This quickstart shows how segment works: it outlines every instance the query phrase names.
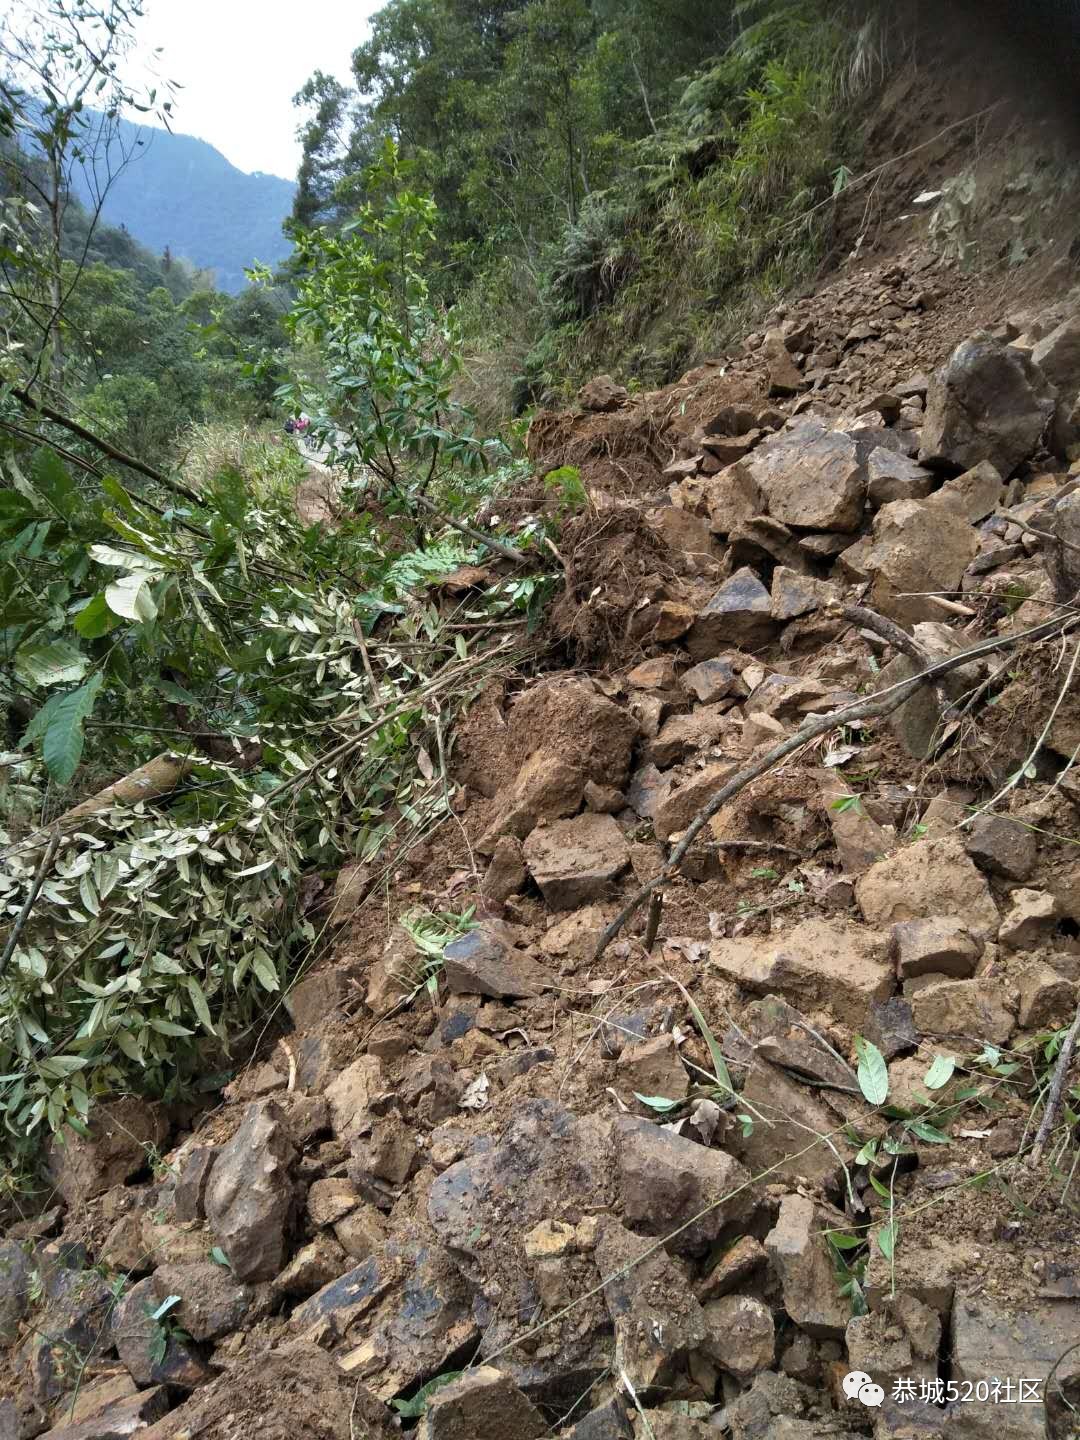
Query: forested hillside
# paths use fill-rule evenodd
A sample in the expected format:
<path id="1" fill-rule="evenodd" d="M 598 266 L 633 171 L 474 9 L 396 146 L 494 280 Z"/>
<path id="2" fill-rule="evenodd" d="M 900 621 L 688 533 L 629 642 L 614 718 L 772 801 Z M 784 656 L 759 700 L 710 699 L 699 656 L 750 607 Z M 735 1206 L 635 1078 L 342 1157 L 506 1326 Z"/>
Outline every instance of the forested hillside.
<path id="1" fill-rule="evenodd" d="M 528 5 L 460 3 L 456 0 L 392 0 L 373 17 L 370 37 L 353 53 L 354 92 L 325 75 L 314 76 L 300 98 L 309 106 L 295 215 L 301 223 L 336 221 L 349 214 L 362 171 L 386 135 L 395 137 L 440 208 L 440 245 L 433 285 L 459 305 L 471 343 L 493 356 L 488 378 L 504 403 L 512 379 L 518 407 L 548 388 L 580 382 L 591 370 L 615 367 L 649 384 L 670 377 L 695 354 L 719 344 L 756 297 L 767 298 L 804 271 L 817 250 L 821 227 L 805 220 L 817 202 L 842 186 L 858 162 L 858 138 L 845 124 L 851 101 L 879 81 L 894 17 L 878 6 L 737 0 L 716 4 L 533 0 Z"/>

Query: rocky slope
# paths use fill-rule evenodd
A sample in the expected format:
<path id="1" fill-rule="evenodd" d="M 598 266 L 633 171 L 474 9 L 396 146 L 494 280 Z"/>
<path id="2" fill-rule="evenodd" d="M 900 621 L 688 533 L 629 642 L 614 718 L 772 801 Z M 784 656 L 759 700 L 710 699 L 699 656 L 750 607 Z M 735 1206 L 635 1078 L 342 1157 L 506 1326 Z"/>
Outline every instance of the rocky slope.
<path id="1" fill-rule="evenodd" d="M 1080 979 L 1075 599 L 1080 549 L 1080 307 L 1069 298 L 1013 316 L 918 246 L 871 267 L 850 267 L 821 292 L 779 312 L 733 356 L 641 397 L 599 377 L 573 411 L 536 417 L 528 441 L 539 470 L 576 464 L 591 498 L 559 539 L 566 574 L 546 669 L 485 691 L 456 740 L 454 814 L 436 837 L 400 857 L 389 894 L 374 894 L 363 866 L 342 871 L 335 894 L 336 943 L 290 993 L 289 1016 L 211 1110 L 164 1111 L 127 1098 L 99 1108 L 90 1137 L 53 1147 L 54 1196 L 0 1245 L 0 1335 L 7 1344 L 3 1440 L 276 1435 L 372 1439 L 415 1427 L 426 1440 L 620 1440 L 810 1440 L 814 1437 L 1067 1436 L 1080 1381 L 1074 1098 L 1067 1093 L 1036 1164 L 1030 1163 Z M 476 925 L 444 949 L 435 996 L 416 992 L 417 954 L 394 918 L 417 901 L 440 911 L 477 904 Z M 715 809 L 647 920 L 643 906 L 600 951 L 601 934 L 710 801 Z M 913 680 L 924 666 L 1053 621 L 1059 633 L 981 652 L 929 683 Z M 817 732 L 716 806 L 740 771 L 834 711 Z M 911 693 L 891 715 L 843 717 L 905 680 Z M 498 501 L 501 515 L 554 502 L 527 492 Z M 425 1403 L 420 1387 L 460 1370 Z"/>

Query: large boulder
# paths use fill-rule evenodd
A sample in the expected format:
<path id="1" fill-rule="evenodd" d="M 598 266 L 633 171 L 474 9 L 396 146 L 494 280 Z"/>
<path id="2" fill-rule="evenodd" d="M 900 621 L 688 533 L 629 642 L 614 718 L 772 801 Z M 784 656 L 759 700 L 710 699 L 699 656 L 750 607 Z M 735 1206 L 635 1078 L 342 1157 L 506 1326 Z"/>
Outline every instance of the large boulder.
<path id="1" fill-rule="evenodd" d="M 924 501 L 898 500 L 885 505 L 875 517 L 872 544 L 863 561 L 865 571 L 872 579 L 871 601 L 873 608 L 905 625 L 941 617 L 926 592 L 952 592 L 959 589 L 964 572 L 981 547 L 978 534 L 966 520 L 946 509 L 935 507 Z"/>
<path id="2" fill-rule="evenodd" d="M 291 1173 L 297 1157 L 285 1116 L 271 1100 L 248 1105 L 239 1129 L 218 1155 L 207 1186 L 205 1204 L 207 1218 L 216 1240 L 226 1254 L 235 1278 L 244 1281 L 273 1279 L 287 1260 L 286 1239 L 294 1209 L 295 1196 Z"/>
<path id="3" fill-rule="evenodd" d="M 805 419 L 789 427 L 757 448 L 752 454 L 738 465 L 761 496 L 761 509 L 786 525 L 815 530 L 849 532 L 858 529 L 863 513 L 866 477 L 855 442 L 846 434 L 829 430 L 817 419 Z"/>
<path id="4" fill-rule="evenodd" d="M 856 897 L 867 923 L 884 928 L 903 922 L 952 914 L 961 916 L 971 933 L 991 939 L 996 938 L 1000 918 L 986 880 L 967 855 L 960 839 L 954 833 L 938 838 L 928 836 L 875 863 L 856 883 Z"/>
<path id="5" fill-rule="evenodd" d="M 1035 451 L 1055 407 L 1055 390 L 1036 362 L 1023 350 L 1005 346 L 985 333 L 979 333 L 961 343 L 944 366 L 935 373 L 928 390 L 920 459 L 923 463 L 968 469 L 988 459 L 1005 478 Z"/>

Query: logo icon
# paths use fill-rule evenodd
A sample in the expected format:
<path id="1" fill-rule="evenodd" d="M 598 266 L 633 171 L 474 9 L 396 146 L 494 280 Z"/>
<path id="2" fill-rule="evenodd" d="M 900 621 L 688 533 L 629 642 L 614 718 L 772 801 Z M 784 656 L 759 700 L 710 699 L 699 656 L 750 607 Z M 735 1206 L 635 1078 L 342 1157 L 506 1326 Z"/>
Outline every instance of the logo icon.
<path id="1" fill-rule="evenodd" d="M 884 1389 L 873 1382 L 871 1376 L 862 1371 L 851 1371 L 844 1378 L 842 1384 L 845 1395 L 850 1399 L 857 1399 L 867 1407 L 879 1407 L 884 1401 Z"/>

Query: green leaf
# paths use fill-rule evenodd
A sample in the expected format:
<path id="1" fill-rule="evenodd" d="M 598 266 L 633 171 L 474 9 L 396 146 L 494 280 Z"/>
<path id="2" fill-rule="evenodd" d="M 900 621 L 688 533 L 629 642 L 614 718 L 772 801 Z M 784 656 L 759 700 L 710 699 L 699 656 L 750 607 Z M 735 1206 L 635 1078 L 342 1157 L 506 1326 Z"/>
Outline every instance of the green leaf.
<path id="1" fill-rule="evenodd" d="M 924 1083 L 928 1089 L 934 1090 L 942 1088 L 952 1076 L 955 1070 L 956 1062 L 954 1056 L 938 1055 L 933 1061 L 924 1078 Z"/>
<path id="2" fill-rule="evenodd" d="M 42 755 L 49 774 L 60 785 L 68 785 L 78 767 L 84 746 L 84 721 L 92 712 L 97 695 L 103 683 L 101 673 L 96 673 L 81 687 L 58 697 L 43 736 Z"/>
<path id="3" fill-rule="evenodd" d="M 226 1254 L 220 1246 L 213 1246 L 209 1252 L 209 1257 L 212 1262 L 224 1268 L 231 1269 L 231 1264 Z"/>
<path id="4" fill-rule="evenodd" d="M 647 1106 L 660 1112 L 666 1112 L 678 1108 L 682 1102 L 659 1096 L 646 1096 L 637 1092 L 633 1092 L 636 1099 Z"/>
<path id="5" fill-rule="evenodd" d="M 391 1402 L 401 1419 L 419 1419 L 423 1417 L 429 1399 L 438 1391 L 447 1385 L 460 1378 L 463 1372 L 453 1371 L 437 1376 L 422 1387 L 411 1399 L 405 1400 L 396 1399 Z"/>
<path id="6" fill-rule="evenodd" d="M 877 1139 L 870 1139 L 860 1149 L 855 1157 L 855 1164 L 868 1164 L 873 1160 L 877 1153 L 879 1143 Z"/>
<path id="7" fill-rule="evenodd" d="M 25 646 L 18 651 L 14 665 L 15 674 L 26 684 L 46 688 L 61 684 L 79 683 L 83 680 L 89 667 L 89 659 L 70 643 L 62 641 L 54 641 L 49 643 Z"/>
<path id="8" fill-rule="evenodd" d="M 864 1244 L 866 1239 L 865 1235 L 856 1236 L 834 1231 L 827 1231 L 826 1236 L 828 1242 L 833 1248 L 843 1251 L 855 1249 Z"/>
<path id="9" fill-rule="evenodd" d="M 877 1243 L 882 1254 L 888 1261 L 894 1257 L 895 1246 L 898 1236 L 899 1226 L 897 1221 L 893 1220 L 881 1228 L 877 1233 Z"/>
<path id="10" fill-rule="evenodd" d="M 883 1055 L 873 1043 L 858 1035 L 855 1038 L 855 1047 L 858 1058 L 857 1076 L 862 1094 L 869 1104 L 876 1106 L 883 1104 L 888 1096 L 889 1084 L 887 1067 Z"/>
<path id="11" fill-rule="evenodd" d="M 276 969 L 270 956 L 264 949 L 259 948 L 252 952 L 251 961 L 251 966 L 259 981 L 267 991 L 275 992 L 280 988 L 280 984 Z"/>
<path id="12" fill-rule="evenodd" d="M 850 794 L 852 795 L 843 796 L 834 801 L 830 807 L 833 811 L 841 813 L 854 809 L 858 809 L 861 797 L 857 794 Z"/>
<path id="13" fill-rule="evenodd" d="M 118 624 L 118 618 L 109 607 L 104 592 L 99 592 L 74 616 L 73 625 L 77 633 L 85 639 L 97 639 L 110 632 Z"/>
<path id="14" fill-rule="evenodd" d="M 951 1144 L 950 1138 L 947 1134 L 927 1121 L 920 1119 L 908 1122 L 905 1128 L 912 1134 L 928 1143 L 941 1144 Z"/>
<path id="15" fill-rule="evenodd" d="M 155 1321 L 159 1321 L 171 1310 L 181 1303 L 182 1297 L 177 1294 L 171 1294 L 165 1298 L 155 1310 L 150 1315 L 151 1320 Z"/>

